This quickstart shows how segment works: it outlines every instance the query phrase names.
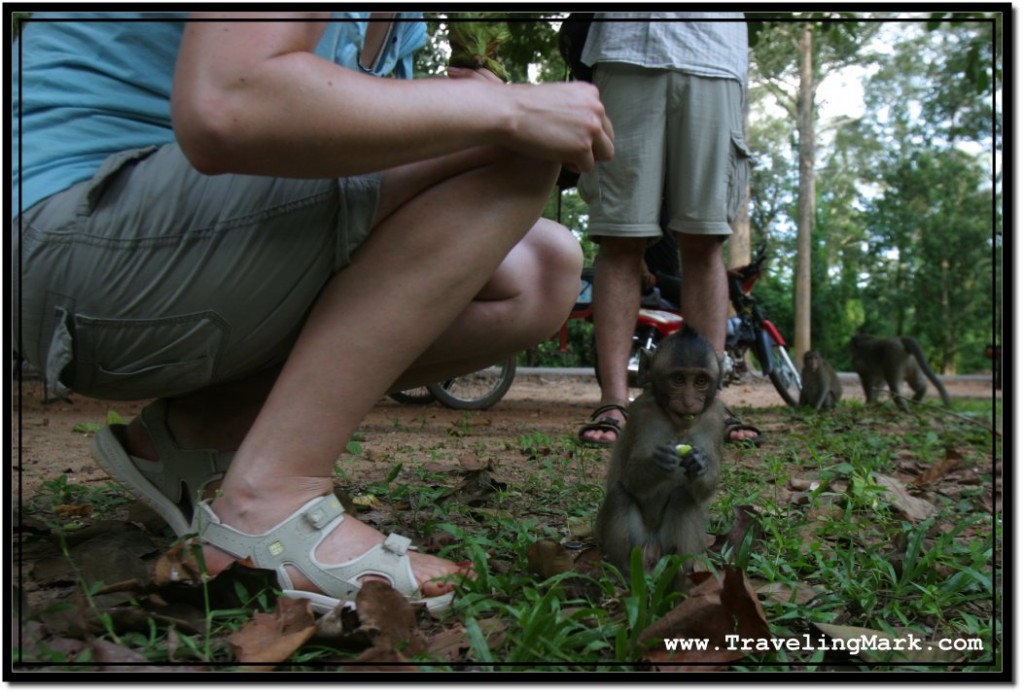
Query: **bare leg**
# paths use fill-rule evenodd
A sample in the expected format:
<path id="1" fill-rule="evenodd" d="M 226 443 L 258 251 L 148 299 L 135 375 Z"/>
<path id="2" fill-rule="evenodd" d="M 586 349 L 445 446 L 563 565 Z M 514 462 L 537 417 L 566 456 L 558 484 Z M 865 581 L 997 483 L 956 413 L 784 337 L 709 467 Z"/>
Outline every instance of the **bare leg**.
<path id="1" fill-rule="evenodd" d="M 645 238 L 603 237 L 601 242 L 596 263 L 593 297 L 595 333 L 602 404 L 628 402 L 628 386 L 626 368 L 629 356 L 631 340 L 640 306 L 641 280 L 641 263 L 644 249 L 649 240 Z M 614 432 L 591 431 L 583 433 L 583 439 L 591 441 L 615 441 Z M 623 421 L 614 411 L 604 416 Z"/>
<path id="2" fill-rule="evenodd" d="M 722 252 L 723 237 L 694 235 L 677 233 L 679 247 L 683 282 L 680 304 L 686 322 L 703 335 L 715 346 L 717 354 L 724 355 L 728 306 L 728 286 Z M 756 438 L 759 434 L 756 430 L 740 426 L 730 431 L 729 438 L 734 441 Z"/>
<path id="3" fill-rule="evenodd" d="M 508 356 L 548 338 L 558 330 L 578 295 L 578 279 L 582 264 L 580 245 L 566 228 L 542 218 L 511 251 L 475 299 L 443 334 L 389 390 L 401 389 L 433 382 L 488 366 Z M 237 450 L 264 403 L 280 371 L 274 368 L 241 381 L 214 386 L 170 401 L 168 425 L 179 446 L 186 449 L 211 448 L 222 451 Z M 157 454 L 144 427 L 136 419 L 126 430 L 129 452 L 140 457 L 155 461 Z"/>
<path id="4" fill-rule="evenodd" d="M 725 347 L 726 321 L 728 314 L 728 288 L 722 252 L 723 236 L 706 236 L 677 233 L 677 238 L 680 251 L 681 273 L 683 278 L 680 305 L 686 322 L 705 337 L 715 347 L 717 354 L 723 355 Z"/>
<path id="5" fill-rule="evenodd" d="M 535 223 L 555 177 L 556 167 L 483 150 L 408 167 L 385 177 L 379 223 L 350 266 L 330 280 L 318 300 L 292 352 L 238 450 L 213 507 L 224 522 L 244 532 L 263 533 L 308 500 L 330 491 L 333 464 L 365 414 L 409 366 L 468 313 L 470 302 L 484 287 L 513 247 Z M 384 540 L 380 532 L 350 518 L 319 547 L 317 557 L 325 563 L 345 562 Z M 457 571 L 452 563 L 412 552 L 414 572 L 421 583 Z M 231 562 L 231 558 L 207 547 L 207 564 L 214 573 Z M 380 283 L 380 277 L 401 273 L 402 282 Z M 426 583 L 425 593 L 443 592 L 444 586 Z M 312 589 L 302 577 L 295 576 L 296 589 Z"/>
<path id="6" fill-rule="evenodd" d="M 579 243 L 564 227 L 542 218 L 520 243 L 513 248 L 491 279 L 474 300 L 443 334 L 389 390 L 402 389 L 433 382 L 489 366 L 510 355 L 550 338 L 565 321 L 579 293 L 579 280 L 583 259 Z"/>

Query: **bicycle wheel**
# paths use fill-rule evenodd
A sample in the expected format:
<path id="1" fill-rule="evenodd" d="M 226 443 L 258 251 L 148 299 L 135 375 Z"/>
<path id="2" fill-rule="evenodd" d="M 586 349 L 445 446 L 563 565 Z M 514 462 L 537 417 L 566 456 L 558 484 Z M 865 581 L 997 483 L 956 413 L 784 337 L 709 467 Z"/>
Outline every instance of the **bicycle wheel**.
<path id="1" fill-rule="evenodd" d="M 465 410 L 482 410 L 491 407 L 505 395 L 514 380 L 516 368 L 516 360 L 514 356 L 503 362 L 487 368 L 449 380 L 428 385 L 429 392 L 440 402 L 449 408 Z"/>
<path id="2" fill-rule="evenodd" d="M 425 385 L 420 387 L 412 388 L 402 391 L 390 393 L 389 397 L 397 402 L 404 404 L 428 404 L 434 401 L 435 397 Z"/>

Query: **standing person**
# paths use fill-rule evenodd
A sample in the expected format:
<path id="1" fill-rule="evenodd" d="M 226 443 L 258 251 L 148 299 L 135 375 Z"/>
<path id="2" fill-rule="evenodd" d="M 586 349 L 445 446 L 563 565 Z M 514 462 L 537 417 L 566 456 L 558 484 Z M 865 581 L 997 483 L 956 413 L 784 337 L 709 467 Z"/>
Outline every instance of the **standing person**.
<path id="1" fill-rule="evenodd" d="M 743 136 L 743 103 L 747 73 L 747 30 L 742 13 L 596 13 L 589 30 L 581 61 L 594 67 L 593 78 L 616 133 L 616 155 L 580 177 L 579 192 L 590 208 L 589 234 L 599 245 L 595 268 L 593 305 L 601 400 L 590 421 L 579 430 L 579 439 L 585 444 L 612 445 L 625 422 L 628 393 L 626 367 L 641 294 L 642 261 L 645 249 L 660 236 L 663 201 L 668 231 L 674 233 L 679 247 L 683 288 L 679 302 L 685 319 L 724 355 L 728 292 L 721 245 L 732 232 L 729 225 L 745 192 L 749 163 Z M 741 424 L 730 415 L 727 437 L 732 441 L 759 436 L 757 429 Z"/>
<path id="2" fill-rule="evenodd" d="M 451 602 L 453 562 L 410 551 L 408 538 L 383 534 L 343 512 L 331 489 L 334 464 L 364 416 L 385 393 L 476 370 L 555 333 L 576 298 L 581 258 L 578 244 L 562 226 L 539 218 L 561 163 L 582 171 L 613 154 L 611 131 L 595 88 L 587 84 L 506 85 L 486 71 L 452 69 L 447 79 L 379 79 L 383 75 L 411 76 L 411 53 L 426 40 L 420 16 L 386 13 L 175 14 L 34 14 L 15 46 L 15 134 L 24 164 L 14 172 L 14 245 L 16 346 L 53 386 L 104 399 L 156 399 L 129 425 L 104 429 L 95 439 L 93 453 L 102 467 L 161 514 L 178 534 L 196 533 L 212 576 L 240 557 L 274 571 L 287 594 L 309 597 L 322 609 L 353 597 L 363 580 L 382 579 L 434 610 Z M 216 488 L 212 502 L 196 499 Z"/>

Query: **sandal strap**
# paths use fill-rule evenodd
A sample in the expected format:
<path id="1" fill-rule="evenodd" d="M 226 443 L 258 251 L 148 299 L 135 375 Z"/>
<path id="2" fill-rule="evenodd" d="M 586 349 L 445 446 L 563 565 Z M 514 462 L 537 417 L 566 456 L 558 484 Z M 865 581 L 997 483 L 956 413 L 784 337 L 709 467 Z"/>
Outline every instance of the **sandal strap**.
<path id="1" fill-rule="evenodd" d="M 154 400 L 140 412 L 140 419 L 151 439 L 158 455 L 158 462 L 133 457 L 133 462 L 140 472 L 166 496 L 177 505 L 181 504 L 183 494 L 188 494 L 190 503 L 194 503 L 198 496 L 207 485 L 223 477 L 234 456 L 233 452 L 219 452 L 213 449 L 181 449 L 172 437 L 166 424 L 168 405 L 167 399 Z"/>
<path id="2" fill-rule="evenodd" d="M 628 406 L 620 403 L 607 403 L 596 408 L 590 415 L 591 420 L 599 421 L 598 416 L 617 410 L 622 416 L 622 421 L 625 422 L 628 418 Z"/>
<path id="3" fill-rule="evenodd" d="M 192 528 L 200 540 L 240 558 L 249 558 L 255 567 L 275 570 L 282 590 L 292 590 L 293 584 L 285 568 L 290 565 L 316 585 L 325 595 L 342 600 L 351 600 L 361 587 L 359 579 L 364 576 L 379 576 L 388 580 L 395 589 L 409 597 L 419 597 L 419 592 L 407 553 L 411 539 L 395 534 L 389 535 L 382 544 L 373 547 L 362 555 L 343 564 L 331 565 L 322 564 L 315 557 L 315 551 L 325 537 L 345 520 L 342 503 L 331 493 L 310 501 L 269 531 L 259 535 L 244 533 L 222 523 L 207 501 L 199 502 Z"/>

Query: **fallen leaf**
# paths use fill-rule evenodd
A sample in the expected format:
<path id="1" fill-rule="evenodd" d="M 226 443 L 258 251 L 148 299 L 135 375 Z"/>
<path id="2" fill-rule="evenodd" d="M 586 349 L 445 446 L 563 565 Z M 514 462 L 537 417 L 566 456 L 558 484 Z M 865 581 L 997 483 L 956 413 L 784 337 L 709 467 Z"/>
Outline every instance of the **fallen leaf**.
<path id="1" fill-rule="evenodd" d="M 926 500 L 911 496 L 902 483 L 897 479 L 875 472 L 873 475 L 876 483 L 885 489 L 883 493 L 888 503 L 898 510 L 911 522 L 920 522 L 930 517 L 934 511 L 934 505 Z"/>
<path id="2" fill-rule="evenodd" d="M 922 472 L 909 483 L 909 486 L 924 487 L 931 485 L 946 477 L 951 472 L 964 462 L 963 456 L 957 450 L 947 447 L 945 459 L 929 467 Z"/>
<path id="3" fill-rule="evenodd" d="M 573 560 L 568 550 L 559 543 L 554 541 L 545 539 L 537 542 L 527 548 L 527 567 L 529 571 L 546 579 L 573 570 Z"/>
<path id="4" fill-rule="evenodd" d="M 361 510 L 378 508 L 384 504 L 373 494 L 365 494 L 352 497 L 352 501 L 356 508 Z"/>
<path id="5" fill-rule="evenodd" d="M 446 500 L 454 500 L 470 506 L 479 506 L 484 504 L 497 492 L 505 489 L 507 484 L 493 478 L 490 472 L 486 469 L 472 470 L 467 474 L 463 478 L 452 490 L 445 494 L 442 498 Z"/>
<path id="6" fill-rule="evenodd" d="M 457 662 L 461 660 L 470 647 L 465 627 L 460 624 L 433 635 L 428 641 L 425 652 L 432 660 L 446 662 Z"/>
<path id="7" fill-rule="evenodd" d="M 723 535 L 718 535 L 710 546 L 713 551 L 719 552 L 727 546 L 734 547 L 739 547 L 749 532 L 753 534 L 752 541 L 756 543 L 762 538 L 763 532 L 759 518 L 757 509 L 750 505 L 742 505 L 734 507 L 735 520 L 731 528 Z"/>
<path id="8" fill-rule="evenodd" d="M 735 646 L 743 639 L 765 639 L 771 637 L 767 619 L 752 587 L 742 571 L 735 567 L 723 567 L 721 579 L 709 573 L 691 574 L 691 580 L 696 584 L 687 594 L 682 603 L 640 633 L 640 642 L 652 644 L 646 656 L 651 660 L 672 665 L 697 663 L 714 664 L 727 662 L 745 657 L 745 653 Z M 706 644 L 701 648 L 696 642 L 682 643 L 672 639 L 706 639 Z"/>
<path id="9" fill-rule="evenodd" d="M 240 662 L 249 664 L 246 669 L 261 671 L 269 671 L 288 658 L 314 635 L 316 628 L 311 606 L 307 599 L 278 598 L 274 613 L 257 613 L 237 632 L 228 637 L 227 641 L 236 659 Z"/>
<path id="10" fill-rule="evenodd" d="M 769 582 L 756 587 L 756 593 L 768 600 L 779 603 L 790 603 L 800 605 L 806 604 L 818 596 L 818 591 L 810 585 L 800 582 L 793 584 L 784 584 L 780 582 Z"/>
<path id="11" fill-rule="evenodd" d="M 148 659 L 136 651 L 125 646 L 100 639 L 91 639 L 87 642 L 92 653 L 92 659 L 101 663 L 149 663 Z"/>
<path id="12" fill-rule="evenodd" d="M 356 610 L 361 625 L 359 629 L 366 634 L 375 647 L 395 649 L 404 644 L 403 651 L 410 655 L 418 655 L 426 649 L 425 639 L 417 627 L 416 609 L 411 605 L 407 598 L 385 582 L 369 580 L 364 582 L 355 599 Z"/>

